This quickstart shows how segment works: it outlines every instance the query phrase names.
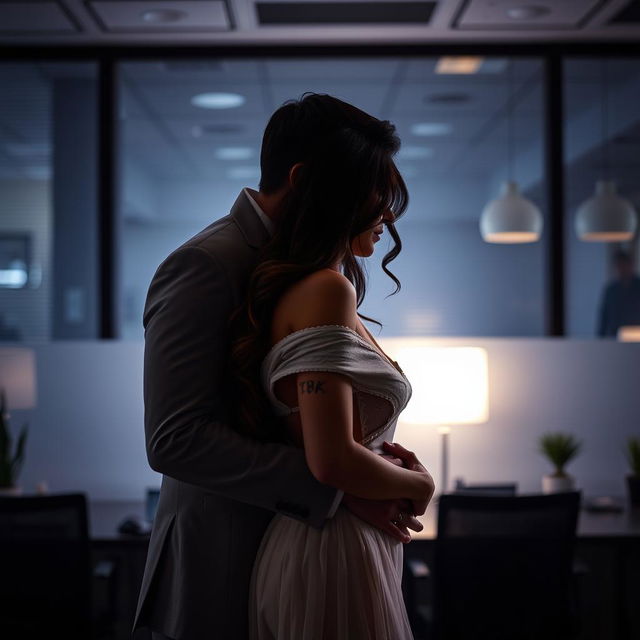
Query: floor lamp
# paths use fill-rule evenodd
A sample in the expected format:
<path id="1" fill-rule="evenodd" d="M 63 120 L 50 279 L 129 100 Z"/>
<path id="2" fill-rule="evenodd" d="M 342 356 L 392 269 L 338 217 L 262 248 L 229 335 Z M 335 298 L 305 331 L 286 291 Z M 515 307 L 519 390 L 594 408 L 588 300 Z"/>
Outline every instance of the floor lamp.
<path id="1" fill-rule="evenodd" d="M 437 426 L 441 435 L 441 468 L 440 487 L 436 486 L 436 493 L 446 493 L 449 488 L 449 460 L 451 427 L 455 425 L 484 423 L 488 421 L 489 407 L 488 362 L 486 349 L 476 347 L 441 347 L 429 346 L 427 339 L 411 338 L 391 338 L 384 341 L 383 347 L 398 363 L 411 383 L 413 391 L 412 398 L 400 417 L 403 423 Z"/>
<path id="2" fill-rule="evenodd" d="M 0 390 L 4 390 L 6 396 L 7 410 L 32 409 L 36 404 L 36 373 L 35 354 L 32 349 L 23 347 L 0 347 Z"/>

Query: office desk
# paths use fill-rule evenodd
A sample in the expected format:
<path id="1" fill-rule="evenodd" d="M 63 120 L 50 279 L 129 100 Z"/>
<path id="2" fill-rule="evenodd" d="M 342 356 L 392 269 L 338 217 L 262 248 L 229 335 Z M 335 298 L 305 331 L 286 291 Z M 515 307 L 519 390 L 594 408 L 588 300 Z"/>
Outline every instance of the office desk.
<path id="1" fill-rule="evenodd" d="M 130 516 L 145 517 L 145 503 L 141 501 L 110 501 L 100 500 L 89 502 L 89 529 L 92 542 L 104 545 L 114 544 L 123 545 L 148 545 L 149 535 L 142 536 L 126 535 L 119 534 L 117 530 L 119 524 L 126 518 Z"/>
<path id="2" fill-rule="evenodd" d="M 145 505 L 143 501 L 89 501 L 89 528 L 94 566 L 101 561 L 109 561 L 115 567 L 110 596 L 101 591 L 99 595 L 104 608 L 104 602 L 109 601 L 109 609 L 113 608 L 111 616 L 114 620 L 112 637 L 116 640 L 131 640 L 131 631 L 146 559 L 149 536 L 120 535 L 117 531 L 117 527 L 126 517 L 134 515 L 144 516 Z M 142 631 L 136 634 L 136 640 L 144 640 L 151 637 L 147 632 Z"/>
<path id="3" fill-rule="evenodd" d="M 147 545 L 148 536 L 140 536 L 122 535 L 117 532 L 117 526 L 125 518 L 131 515 L 144 516 L 144 501 L 92 501 L 89 505 L 90 535 L 93 542 L 107 545 L 111 543 L 130 545 Z M 579 540 L 598 541 L 596 540 L 640 539 L 640 509 L 631 510 L 627 508 L 621 513 L 597 513 L 580 510 L 577 533 Z M 429 506 L 425 515 L 419 518 L 424 527 L 422 532 L 412 532 L 412 540 L 432 540 L 436 538 L 437 524 L 437 504 L 434 500 Z M 626 505 L 625 498 L 619 497 L 620 502 Z"/>
<path id="4" fill-rule="evenodd" d="M 640 567 L 640 510 L 627 510 L 621 513 L 592 513 L 581 510 L 578 523 L 576 557 L 588 572 L 580 578 L 581 617 L 585 631 L 580 640 L 637 640 L 640 636 L 639 603 Z M 108 559 L 116 563 L 118 568 L 117 610 L 118 614 L 117 637 L 128 640 L 145 563 L 149 536 L 118 535 L 117 526 L 126 517 L 132 515 L 144 516 L 144 501 L 92 501 L 89 506 L 90 532 L 96 560 Z M 437 505 L 435 501 L 430 504 L 426 514 L 420 519 L 425 527 L 421 533 L 412 532 L 412 542 L 404 546 L 405 557 L 419 559 L 429 564 L 432 560 L 437 527 Z"/>

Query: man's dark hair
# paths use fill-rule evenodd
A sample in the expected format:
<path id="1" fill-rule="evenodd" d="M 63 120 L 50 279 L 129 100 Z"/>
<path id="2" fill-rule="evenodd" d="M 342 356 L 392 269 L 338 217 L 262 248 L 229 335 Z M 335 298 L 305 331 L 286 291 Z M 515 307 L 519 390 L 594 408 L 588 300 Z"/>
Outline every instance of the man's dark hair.
<path id="1" fill-rule="evenodd" d="M 352 105 L 330 95 L 305 92 L 299 100 L 289 100 L 273 113 L 264 131 L 260 156 L 261 176 L 258 189 L 265 194 L 271 194 L 285 185 L 291 167 L 321 153 L 325 159 L 334 151 L 340 149 L 352 158 L 360 157 L 366 146 L 373 145 L 380 154 L 395 155 L 400 147 L 400 140 L 395 134 L 395 126 L 388 121 L 381 121 Z M 358 139 L 358 133 L 366 139 Z"/>
<path id="2" fill-rule="evenodd" d="M 248 427 L 253 436 L 273 436 L 264 432 L 264 417 L 270 413 L 259 376 L 260 364 L 269 349 L 271 320 L 277 302 L 285 290 L 309 274 L 340 262 L 344 273 L 356 290 L 358 307 L 363 302 L 366 287 L 365 272 L 350 247 L 354 237 L 380 223 L 380 217 L 390 209 L 398 219 L 408 207 L 408 190 L 392 158 L 401 146 L 393 124 L 386 120 L 380 120 L 345 102 L 329 95 L 306 92 L 299 100 L 287 101 L 271 116 L 264 132 L 261 153 L 261 178 L 258 189 L 265 194 L 272 194 L 288 184 L 289 173 L 294 164 L 301 163 L 293 186 L 283 198 L 274 235 L 264 248 L 250 280 L 247 300 L 233 316 L 233 333 L 236 337 L 232 345 L 231 364 L 233 387 L 241 392 L 233 404 L 239 412 L 238 427 Z M 401 251 L 401 242 L 393 222 L 382 220 L 395 244 L 382 260 L 382 269 L 396 284 L 395 294 L 400 288 L 400 282 L 386 267 Z"/>

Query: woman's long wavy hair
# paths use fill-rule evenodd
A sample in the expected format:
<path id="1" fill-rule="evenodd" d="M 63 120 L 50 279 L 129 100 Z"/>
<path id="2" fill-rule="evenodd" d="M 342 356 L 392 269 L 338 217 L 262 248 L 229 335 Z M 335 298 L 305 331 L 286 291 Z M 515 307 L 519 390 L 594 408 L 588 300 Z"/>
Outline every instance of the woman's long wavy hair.
<path id="1" fill-rule="evenodd" d="M 345 275 L 355 287 L 358 307 L 364 299 L 366 287 L 365 271 L 351 249 L 353 238 L 377 225 L 381 216 L 390 209 L 397 220 L 408 207 L 408 190 L 392 159 L 400 147 L 400 141 L 391 122 L 377 119 L 351 105 L 329 95 L 306 92 L 299 101 L 288 101 L 273 114 L 265 130 L 262 144 L 260 192 L 271 195 L 288 183 L 290 168 L 301 162 L 293 187 L 284 195 L 274 235 L 264 247 L 249 282 L 247 297 L 231 318 L 230 386 L 232 416 L 239 430 L 259 440 L 277 441 L 285 438 L 281 422 L 275 418 L 260 379 L 261 364 L 270 347 L 271 323 L 275 308 L 284 292 L 307 275 L 339 262 Z M 401 252 L 401 241 L 392 221 L 382 220 L 395 244 L 382 260 L 382 269 L 395 283 L 395 294 L 400 288 L 400 282 L 387 266 Z"/>

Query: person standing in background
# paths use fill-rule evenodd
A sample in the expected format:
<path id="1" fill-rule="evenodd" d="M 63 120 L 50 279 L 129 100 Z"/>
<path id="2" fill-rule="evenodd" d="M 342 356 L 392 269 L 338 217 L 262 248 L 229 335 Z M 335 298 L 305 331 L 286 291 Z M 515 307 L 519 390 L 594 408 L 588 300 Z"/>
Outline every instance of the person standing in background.
<path id="1" fill-rule="evenodd" d="M 608 283 L 603 291 L 600 304 L 597 335 L 601 337 L 616 337 L 621 326 L 640 326 L 640 277 L 635 271 L 634 264 L 631 254 L 623 250 L 617 250 L 613 256 L 613 264 L 615 268 L 617 277 Z"/>

